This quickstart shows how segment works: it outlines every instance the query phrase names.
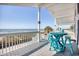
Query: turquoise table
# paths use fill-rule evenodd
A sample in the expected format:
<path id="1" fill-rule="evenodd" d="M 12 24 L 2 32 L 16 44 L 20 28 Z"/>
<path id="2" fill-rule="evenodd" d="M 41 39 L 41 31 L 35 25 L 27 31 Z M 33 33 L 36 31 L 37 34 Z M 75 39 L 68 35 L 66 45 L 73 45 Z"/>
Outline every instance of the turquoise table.
<path id="1" fill-rule="evenodd" d="M 66 47 L 66 41 L 68 40 L 69 41 L 69 45 L 71 49 L 71 54 L 73 54 L 73 48 L 72 50 L 71 40 L 67 33 L 63 32 L 50 32 L 48 35 L 48 39 L 50 43 L 50 50 L 52 50 L 52 46 L 56 52 L 64 52 Z M 64 37 L 66 38 L 63 38 Z"/>

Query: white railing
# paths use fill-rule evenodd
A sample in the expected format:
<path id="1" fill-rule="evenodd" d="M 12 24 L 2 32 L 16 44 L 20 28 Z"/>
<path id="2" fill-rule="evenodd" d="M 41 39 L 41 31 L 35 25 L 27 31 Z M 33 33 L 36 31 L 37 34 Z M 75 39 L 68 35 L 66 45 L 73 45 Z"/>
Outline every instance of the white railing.
<path id="1" fill-rule="evenodd" d="M 38 40 L 37 41 L 38 36 L 37 32 L 29 32 L 31 33 L 28 32 L 26 33 L 16 33 L 4 34 L 1 35 L 0 33 L 1 36 L 0 37 L 0 55 L 2 55 L 6 54 L 6 56 L 8 52 L 12 52 L 8 54 L 11 55 L 12 55 L 12 53 L 14 50 L 22 48 L 26 46 L 37 42 Z M 46 39 L 48 37 L 43 35 L 45 34 L 41 34 L 40 37 L 40 41 L 42 39 Z M 15 54 L 16 56 L 16 53 Z"/>
<path id="2" fill-rule="evenodd" d="M 14 33 L 10 34 L 5 34 L 0 37 L 0 55 L 7 54 L 9 52 L 13 51 L 17 49 L 22 48 L 30 44 L 34 43 L 34 40 L 32 43 L 32 38 L 36 36 L 36 33 Z M 29 43 L 28 44 L 28 42 L 29 42 Z"/>

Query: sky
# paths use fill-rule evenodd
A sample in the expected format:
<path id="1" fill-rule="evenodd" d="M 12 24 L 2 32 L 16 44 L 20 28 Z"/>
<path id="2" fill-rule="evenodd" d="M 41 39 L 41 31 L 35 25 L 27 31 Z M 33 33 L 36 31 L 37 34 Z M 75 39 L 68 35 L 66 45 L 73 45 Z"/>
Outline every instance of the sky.
<path id="1" fill-rule="evenodd" d="M 0 29 L 36 29 L 37 27 L 37 16 L 38 8 L 32 7 L 18 6 L 2 5 L 0 5 Z M 54 27 L 55 23 L 56 25 L 55 19 L 51 13 L 52 12 L 47 11 L 49 10 L 45 8 L 41 8 L 40 15 L 41 25 L 41 29 L 45 28 L 47 26 Z"/>

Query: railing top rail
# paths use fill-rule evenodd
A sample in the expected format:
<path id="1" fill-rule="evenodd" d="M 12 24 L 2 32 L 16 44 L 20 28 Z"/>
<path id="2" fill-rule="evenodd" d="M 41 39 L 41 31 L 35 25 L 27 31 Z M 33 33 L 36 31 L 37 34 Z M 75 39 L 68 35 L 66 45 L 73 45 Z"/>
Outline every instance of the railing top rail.
<path id="1" fill-rule="evenodd" d="M 38 33 L 36 32 L 14 32 L 10 33 L 2 33 L 1 32 L 0 37 L 9 35 L 13 35 L 24 34 L 34 33 Z"/>

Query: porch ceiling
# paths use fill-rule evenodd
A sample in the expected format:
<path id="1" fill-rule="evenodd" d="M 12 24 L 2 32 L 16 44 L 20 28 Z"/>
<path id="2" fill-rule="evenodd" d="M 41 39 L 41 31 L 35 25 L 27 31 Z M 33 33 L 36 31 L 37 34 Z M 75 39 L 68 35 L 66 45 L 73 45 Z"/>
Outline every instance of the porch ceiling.
<path id="1" fill-rule="evenodd" d="M 65 24 L 73 24 L 74 23 L 74 17 L 75 17 L 75 6 L 77 5 L 75 3 L 6 3 L 6 4 L 3 4 L 3 5 L 19 5 L 19 6 L 32 6 L 32 7 L 38 7 L 38 6 L 43 8 L 44 7 L 48 9 L 55 17 L 56 18 L 56 21 L 58 25 L 63 25 L 63 24 L 65 25 Z M 2 5 L 2 4 L 1 5 Z"/>

